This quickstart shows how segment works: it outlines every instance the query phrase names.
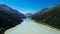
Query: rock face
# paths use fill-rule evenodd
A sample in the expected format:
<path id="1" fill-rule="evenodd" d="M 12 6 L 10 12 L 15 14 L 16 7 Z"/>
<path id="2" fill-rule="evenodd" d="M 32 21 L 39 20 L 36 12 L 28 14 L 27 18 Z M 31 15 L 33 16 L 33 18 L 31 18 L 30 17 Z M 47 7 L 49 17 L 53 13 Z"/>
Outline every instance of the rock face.
<path id="1" fill-rule="evenodd" d="M 43 10 L 43 11 L 39 13 L 40 12 L 35 13 L 32 18 L 34 20 L 42 23 L 45 24 L 49 25 L 58 29 L 60 29 L 60 5 L 58 5 L 52 8 L 47 11 L 48 10 Z"/>
<path id="2" fill-rule="evenodd" d="M 0 5 L 0 34 L 3 34 L 6 30 L 11 28 L 19 24 L 23 21 L 21 15 L 20 17 L 20 13 L 17 11 L 5 5 Z"/>

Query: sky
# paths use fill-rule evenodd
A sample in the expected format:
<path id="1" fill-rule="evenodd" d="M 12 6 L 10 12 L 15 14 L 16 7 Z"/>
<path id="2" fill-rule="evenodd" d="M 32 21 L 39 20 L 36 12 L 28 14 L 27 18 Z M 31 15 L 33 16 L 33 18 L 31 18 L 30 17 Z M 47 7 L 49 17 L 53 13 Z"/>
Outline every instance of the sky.
<path id="1" fill-rule="evenodd" d="M 59 4 L 60 4 L 60 0 L 0 0 L 0 4 L 5 4 L 14 9 L 18 10 L 20 12 L 25 14 L 26 13 L 34 13 L 43 9 L 44 8 L 50 8 L 55 6 Z"/>

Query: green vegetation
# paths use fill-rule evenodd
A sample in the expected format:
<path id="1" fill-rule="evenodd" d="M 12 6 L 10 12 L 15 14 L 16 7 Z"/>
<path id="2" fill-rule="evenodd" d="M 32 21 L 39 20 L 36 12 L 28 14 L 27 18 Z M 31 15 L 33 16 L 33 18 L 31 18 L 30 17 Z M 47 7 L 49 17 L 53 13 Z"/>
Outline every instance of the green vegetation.
<path id="1" fill-rule="evenodd" d="M 58 29 L 60 29 L 60 5 L 58 5 L 54 7 L 49 10 L 47 11 L 49 12 L 45 12 L 42 14 L 37 14 L 39 13 L 34 14 L 32 18 L 30 19 L 32 19 L 39 22 L 39 20 L 42 24 L 43 23 L 47 24 Z"/>

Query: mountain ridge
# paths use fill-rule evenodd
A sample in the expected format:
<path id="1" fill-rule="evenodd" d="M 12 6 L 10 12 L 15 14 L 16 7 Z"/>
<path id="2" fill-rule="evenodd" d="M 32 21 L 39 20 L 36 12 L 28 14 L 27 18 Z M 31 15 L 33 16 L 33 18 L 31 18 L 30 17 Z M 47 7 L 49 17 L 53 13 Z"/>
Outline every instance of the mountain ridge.
<path id="1" fill-rule="evenodd" d="M 60 17 L 59 19 L 60 15 L 60 5 L 56 5 L 58 6 L 53 7 L 46 12 L 45 12 L 42 14 L 38 13 L 38 12 L 34 14 L 31 18 L 32 19 L 38 22 L 41 22 L 43 24 L 47 24 L 55 28 L 60 29 Z M 43 12 L 43 11 L 42 10 L 42 12 Z"/>

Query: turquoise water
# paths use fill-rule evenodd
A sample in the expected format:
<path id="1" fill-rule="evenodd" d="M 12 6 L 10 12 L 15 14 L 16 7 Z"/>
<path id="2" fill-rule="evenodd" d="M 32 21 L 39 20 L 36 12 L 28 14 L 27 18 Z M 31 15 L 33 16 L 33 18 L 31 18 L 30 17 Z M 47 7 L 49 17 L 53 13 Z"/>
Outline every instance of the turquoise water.
<path id="1" fill-rule="evenodd" d="M 6 31 L 5 34 L 60 34 L 60 31 L 50 27 L 45 25 L 39 24 L 28 18 L 27 19 L 23 19 L 25 20 L 20 24 L 15 27 L 12 28 Z"/>

